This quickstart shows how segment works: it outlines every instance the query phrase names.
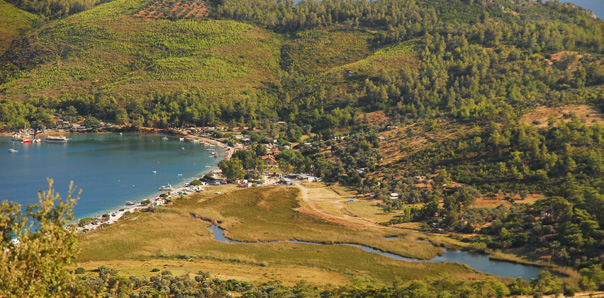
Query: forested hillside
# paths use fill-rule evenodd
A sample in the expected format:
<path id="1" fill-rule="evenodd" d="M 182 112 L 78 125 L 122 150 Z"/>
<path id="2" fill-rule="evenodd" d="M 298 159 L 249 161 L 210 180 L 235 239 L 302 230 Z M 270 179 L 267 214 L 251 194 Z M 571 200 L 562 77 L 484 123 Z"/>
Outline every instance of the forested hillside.
<path id="1" fill-rule="evenodd" d="M 593 270 L 604 260 L 604 132 L 599 115 L 604 107 L 604 22 L 573 5 L 554 1 L 512 0 L 391 0 L 370 1 L 330 0 L 317 1 L 219 0 L 207 2 L 210 14 L 193 18 L 175 2 L 116 0 L 99 5 L 95 2 L 55 6 L 41 2 L 17 3 L 20 7 L 55 19 L 19 36 L 0 57 L 0 124 L 6 129 L 51 125 L 53 113 L 139 127 L 250 126 L 252 141 L 279 139 L 280 145 L 298 145 L 280 156 L 280 162 L 299 172 L 311 172 L 331 181 L 352 185 L 362 193 L 371 192 L 381 199 L 385 211 L 404 210 L 406 215 L 384 225 L 416 221 L 430 228 L 459 233 L 474 249 L 491 252 L 502 249 L 578 269 Z M 556 118 L 553 112 L 547 123 L 534 119 L 527 121 L 525 116 L 536 109 L 561 109 L 571 106 L 587 107 L 590 112 L 582 119 L 570 112 Z M 498 208 L 481 208 L 473 203 L 490 199 L 503 204 Z M 514 200 L 529 197 L 542 198 L 527 204 L 515 204 Z M 162 17 L 148 17 L 150 10 L 163 6 Z M 601 285 L 585 279 L 583 289 L 597 289 Z M 399 193 L 402 199 L 389 199 L 391 192 Z M 15 9 L 4 4 L 3 10 Z"/>

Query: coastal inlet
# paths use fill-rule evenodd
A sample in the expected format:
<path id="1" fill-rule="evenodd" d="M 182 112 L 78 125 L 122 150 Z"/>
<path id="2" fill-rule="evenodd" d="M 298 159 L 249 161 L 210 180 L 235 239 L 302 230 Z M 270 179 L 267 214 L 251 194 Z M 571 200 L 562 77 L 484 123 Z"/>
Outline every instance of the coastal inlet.
<path id="1" fill-rule="evenodd" d="M 74 212 L 76 218 L 90 217 L 123 208 L 127 201 L 140 201 L 158 195 L 160 186 L 169 184 L 179 186 L 216 168 L 224 152 L 219 146 L 207 147 L 200 143 L 180 141 L 179 137 L 168 136 L 166 140 L 162 140 L 163 135 L 125 134 L 72 134 L 66 135 L 70 140 L 65 143 L 49 143 L 45 142 L 24 144 L 13 140 L 9 137 L 0 137 L 0 200 L 9 200 L 25 205 L 38 202 L 37 190 L 46 188 L 46 178 L 54 178 L 54 187 L 64 198 L 67 194 L 70 181 L 82 191 L 81 197 L 75 207 Z M 213 150 L 217 151 L 218 158 L 213 157 Z M 16 149 L 16 153 L 10 153 L 8 149 Z"/>

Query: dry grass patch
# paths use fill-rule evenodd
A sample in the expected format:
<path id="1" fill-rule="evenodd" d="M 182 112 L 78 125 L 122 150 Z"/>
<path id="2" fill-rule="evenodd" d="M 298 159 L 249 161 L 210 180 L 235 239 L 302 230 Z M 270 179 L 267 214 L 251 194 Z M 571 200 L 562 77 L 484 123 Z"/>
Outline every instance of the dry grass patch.
<path id="1" fill-rule="evenodd" d="M 513 203 L 520 204 L 533 204 L 538 200 L 544 198 L 545 196 L 541 194 L 531 194 L 522 199 L 519 195 L 510 195 L 513 202 L 502 197 L 494 196 L 496 197 L 487 197 L 485 196 L 477 198 L 472 206 L 472 207 L 477 208 L 494 208 L 498 206 L 503 204 L 505 207 L 509 208 Z"/>
<path id="2" fill-rule="evenodd" d="M 520 121 L 526 124 L 535 126 L 539 128 L 544 128 L 548 126 L 548 119 L 552 116 L 558 120 L 562 120 L 565 122 L 571 122 L 571 115 L 574 114 L 587 125 L 597 123 L 601 125 L 604 124 L 604 114 L 596 107 L 583 104 L 577 104 L 575 105 L 570 105 L 559 107 L 552 107 L 540 106 L 531 112 L 528 113 L 523 116 Z"/>
<path id="3" fill-rule="evenodd" d="M 469 127 L 461 124 L 452 122 L 448 120 L 437 119 L 438 126 L 433 128 L 427 127 L 423 125 L 413 124 L 401 127 L 392 127 L 388 130 L 379 133 L 380 141 L 380 145 L 379 149 L 384 157 L 380 163 L 382 165 L 387 165 L 398 162 L 402 158 L 425 148 L 436 141 L 440 141 L 457 138 L 460 132 L 468 131 Z"/>

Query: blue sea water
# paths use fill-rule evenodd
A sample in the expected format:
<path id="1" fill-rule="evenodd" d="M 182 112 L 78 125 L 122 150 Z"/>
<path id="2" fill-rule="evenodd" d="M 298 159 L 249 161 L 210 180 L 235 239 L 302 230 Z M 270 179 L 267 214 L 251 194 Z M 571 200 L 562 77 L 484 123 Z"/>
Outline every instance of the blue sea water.
<path id="1" fill-rule="evenodd" d="M 0 201 L 9 200 L 25 205 L 38 202 L 37 191 L 47 189 L 47 178 L 54 178 L 54 188 L 65 198 L 71 180 L 82 192 L 80 199 L 74 209 L 75 218 L 97 215 L 124 206 L 127 201 L 140 200 L 160 193 L 158 188 L 169 183 L 174 186 L 185 183 L 184 178 L 198 177 L 216 167 L 221 158 L 214 158 L 208 149 L 215 149 L 222 154 L 221 147 L 204 147 L 198 143 L 180 142 L 178 137 L 169 137 L 169 141 L 163 141 L 161 135 L 126 134 L 70 134 L 68 143 L 54 143 L 26 144 L 14 142 L 9 138 L 0 138 Z M 17 149 L 18 153 L 9 153 L 9 148 Z"/>

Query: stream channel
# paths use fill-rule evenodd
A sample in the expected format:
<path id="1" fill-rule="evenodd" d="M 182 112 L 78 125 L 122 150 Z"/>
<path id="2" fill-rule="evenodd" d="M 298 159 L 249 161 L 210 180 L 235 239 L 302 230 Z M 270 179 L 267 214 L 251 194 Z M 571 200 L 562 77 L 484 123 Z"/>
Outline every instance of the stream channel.
<path id="1" fill-rule="evenodd" d="M 313 245 L 343 245 L 356 246 L 367 252 L 377 254 L 397 260 L 412 262 L 442 262 L 461 263 L 481 272 L 502 277 L 513 278 L 522 277 L 524 281 L 532 278 L 536 278 L 540 271 L 545 269 L 535 266 L 531 266 L 507 262 L 491 260 L 488 255 L 448 249 L 441 247 L 446 253 L 428 260 L 422 260 L 405 257 L 363 245 L 342 243 L 332 244 L 327 244 L 315 242 L 310 242 L 294 240 L 284 241 L 286 242 Z M 275 243 L 280 241 L 264 242 L 244 242 L 231 240 L 226 237 L 223 230 L 213 223 L 209 228 L 213 233 L 215 241 L 237 244 L 262 244 Z M 385 238 L 391 240 L 395 240 L 392 238 Z"/>

